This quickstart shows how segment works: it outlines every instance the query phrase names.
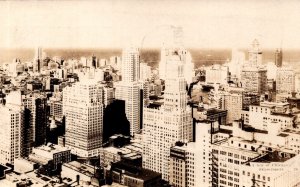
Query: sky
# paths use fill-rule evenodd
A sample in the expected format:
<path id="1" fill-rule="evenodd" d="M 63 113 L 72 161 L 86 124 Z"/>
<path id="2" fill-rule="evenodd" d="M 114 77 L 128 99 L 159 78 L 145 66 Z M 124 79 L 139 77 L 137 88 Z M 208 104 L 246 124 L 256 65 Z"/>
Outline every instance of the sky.
<path id="1" fill-rule="evenodd" d="M 184 34 L 183 44 L 189 48 L 249 48 L 252 41 L 257 38 L 263 48 L 300 48 L 300 1 L 294 1 L 274 0 L 270 1 L 250 0 L 237 1 L 233 0 L 187 0 L 183 1 L 175 0 L 94 0 L 81 1 L 77 0 L 65 1 L 0 1 L 0 48 L 34 48 L 38 46 L 49 48 L 121 48 L 132 45 L 142 48 L 148 48 L 159 47 L 172 36 L 172 26 L 179 26 L 183 28 Z"/>

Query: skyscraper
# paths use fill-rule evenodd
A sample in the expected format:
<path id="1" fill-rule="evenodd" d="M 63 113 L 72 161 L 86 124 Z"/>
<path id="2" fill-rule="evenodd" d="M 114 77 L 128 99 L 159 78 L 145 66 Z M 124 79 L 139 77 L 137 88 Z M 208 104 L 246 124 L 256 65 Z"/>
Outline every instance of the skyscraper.
<path id="1" fill-rule="evenodd" d="M 115 98 L 120 100 L 124 100 L 125 102 L 125 110 L 126 116 L 128 120 L 130 123 L 130 135 L 134 137 L 134 134 L 140 130 L 140 104 L 141 106 L 140 99 L 141 96 L 140 91 L 140 84 L 137 82 L 127 83 L 123 82 L 119 82 L 116 86 Z"/>
<path id="2" fill-rule="evenodd" d="M 249 51 L 249 64 L 252 66 L 258 66 L 262 65 L 262 52 L 260 48 L 259 43 L 257 39 L 254 39 L 253 44 L 252 42 L 252 47 Z"/>
<path id="3" fill-rule="evenodd" d="M 33 71 L 36 72 L 40 72 L 41 70 L 42 63 L 43 59 L 43 52 L 42 48 L 38 47 L 35 52 L 35 57 L 34 61 L 35 59 L 34 67 Z"/>
<path id="4" fill-rule="evenodd" d="M 184 48 L 182 40 L 183 38 L 183 32 L 181 27 L 177 27 L 173 28 L 173 39 L 172 43 L 168 46 L 164 45 L 161 50 L 161 56 L 159 64 L 159 78 L 164 80 L 166 79 L 166 75 L 168 71 L 166 67 L 168 56 L 172 56 L 175 52 L 180 58 L 180 59 L 184 66 L 184 72 L 183 74 L 186 81 L 189 85 L 191 83 L 193 78 L 195 75 L 194 68 L 194 64 L 192 61 L 191 55 L 189 51 Z"/>
<path id="5" fill-rule="evenodd" d="M 282 60 L 283 56 L 282 51 L 281 49 L 277 49 L 275 53 L 275 65 L 278 67 L 282 67 Z"/>
<path id="6" fill-rule="evenodd" d="M 72 153 L 82 157 L 90 157 L 97 156 L 99 149 L 102 145 L 103 119 L 103 104 L 102 100 L 103 94 L 102 95 L 103 89 L 101 85 L 97 84 L 96 80 L 92 79 L 84 79 L 69 87 L 64 88 L 63 93 L 63 112 L 66 118 L 66 146 L 70 148 Z"/>
<path id="7" fill-rule="evenodd" d="M 293 69 L 288 67 L 281 67 L 283 68 L 278 68 L 276 74 L 276 93 L 279 94 L 290 94 L 295 91 L 295 74 Z"/>
<path id="8" fill-rule="evenodd" d="M 143 167 L 157 172 L 162 173 L 162 178 L 169 181 L 169 167 L 170 147 L 175 145 L 177 141 L 187 142 L 192 140 L 192 123 L 191 108 L 187 104 L 186 83 L 184 77 L 184 70 L 183 65 L 178 54 L 173 53 L 173 55 L 168 57 L 166 65 L 167 71 L 165 85 L 164 103 L 151 103 L 146 107 L 144 108 L 143 115 L 143 139 L 144 143 L 143 150 Z"/>
<path id="9" fill-rule="evenodd" d="M 9 163 L 10 164 L 14 164 L 14 159 L 22 157 L 24 152 L 24 146 L 23 142 L 24 142 L 23 138 L 24 133 L 23 129 L 24 125 L 24 109 L 25 108 L 20 105 L 12 104 L 1 105 L 0 108 L 0 115 L 1 119 L 0 128 L 1 128 L 0 135 L 0 163 L 3 164 Z"/>
<path id="10" fill-rule="evenodd" d="M 140 49 L 131 47 L 132 48 L 127 48 L 123 50 L 122 55 L 122 69 L 121 67 L 122 75 L 122 81 L 125 82 L 134 82 L 139 80 L 140 72 L 140 61 L 139 50 Z"/>
<path id="11" fill-rule="evenodd" d="M 29 154 L 31 151 L 33 146 L 39 146 L 45 144 L 46 140 L 47 116 L 46 118 L 47 111 L 46 113 L 46 105 L 47 97 L 39 93 L 29 93 L 27 94 L 23 94 L 22 97 L 22 102 L 25 107 L 26 128 L 27 132 L 26 134 L 27 140 L 30 146 L 29 147 Z"/>
<path id="12" fill-rule="evenodd" d="M 141 96 L 140 91 L 140 84 L 138 83 L 140 74 L 140 64 L 139 49 L 131 47 L 123 50 L 122 57 L 122 81 L 115 84 L 116 89 L 115 98 L 121 100 L 125 100 L 125 110 L 126 116 L 130 124 L 130 133 L 133 137 L 134 134 L 140 130 L 140 123 L 141 119 L 140 106 L 141 106 L 140 99 Z"/>
<path id="13" fill-rule="evenodd" d="M 267 87 L 267 70 L 263 68 L 247 66 L 244 66 L 242 70 L 241 77 L 241 79 L 242 87 L 246 90 L 244 91 L 252 93 L 257 94 L 262 94 L 266 91 Z"/>

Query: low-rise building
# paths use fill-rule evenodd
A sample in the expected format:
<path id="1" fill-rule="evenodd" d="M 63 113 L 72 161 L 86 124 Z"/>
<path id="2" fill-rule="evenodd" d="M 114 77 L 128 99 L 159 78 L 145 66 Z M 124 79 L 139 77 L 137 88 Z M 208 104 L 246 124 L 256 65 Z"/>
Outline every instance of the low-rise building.
<path id="1" fill-rule="evenodd" d="M 42 161 L 43 159 L 46 161 L 52 161 L 54 169 L 58 169 L 60 163 L 61 164 L 66 163 L 71 161 L 71 150 L 66 148 L 67 147 L 62 147 L 58 145 L 52 144 L 47 144 L 49 145 L 44 145 L 39 147 L 33 148 L 32 152 L 33 153 L 29 155 L 29 159 L 33 160 L 38 160 Z"/>
<path id="2" fill-rule="evenodd" d="M 112 165 L 110 171 L 106 172 L 111 176 L 113 182 L 120 183 L 120 184 L 132 187 L 160 187 L 162 183 L 161 184 L 162 175 L 159 173 L 146 169 L 132 165 L 122 161 L 111 164 Z"/>
<path id="3" fill-rule="evenodd" d="M 65 163 L 62 166 L 61 176 L 64 180 L 64 178 L 68 178 L 70 180 L 74 183 L 78 185 L 88 185 L 93 184 L 91 185 L 99 186 L 99 182 L 96 181 L 95 176 L 95 167 L 87 164 L 83 164 L 79 162 L 75 161 L 71 161 L 73 162 Z"/>

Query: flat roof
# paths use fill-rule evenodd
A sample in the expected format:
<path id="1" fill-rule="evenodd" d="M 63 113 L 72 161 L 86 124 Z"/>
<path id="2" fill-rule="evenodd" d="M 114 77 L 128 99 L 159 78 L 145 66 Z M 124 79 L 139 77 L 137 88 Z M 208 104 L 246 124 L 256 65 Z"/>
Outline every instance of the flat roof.
<path id="1" fill-rule="evenodd" d="M 272 115 L 286 117 L 290 117 L 290 118 L 294 117 L 294 114 L 288 113 L 289 114 L 283 113 L 272 112 Z"/>
<path id="2" fill-rule="evenodd" d="M 62 165 L 78 172 L 90 177 L 94 175 L 94 167 L 90 165 L 79 163 L 81 162 L 76 161 L 72 161 L 72 162 L 65 163 Z"/>
<path id="3" fill-rule="evenodd" d="M 139 167 L 132 165 L 125 163 L 127 162 L 120 161 L 119 162 L 113 163 L 112 167 L 113 171 L 117 171 L 115 170 L 122 172 L 122 170 L 124 170 L 126 175 L 136 178 L 146 181 L 150 180 L 154 178 L 161 177 L 161 174 L 150 170 Z"/>
<path id="4" fill-rule="evenodd" d="M 243 130 L 247 132 L 252 132 L 259 133 L 268 134 L 268 131 L 266 130 L 257 129 L 253 127 L 248 125 L 244 125 Z"/>
<path id="5" fill-rule="evenodd" d="M 300 129 L 286 129 L 281 132 L 283 132 L 287 133 L 296 134 L 300 135 Z"/>
<path id="6" fill-rule="evenodd" d="M 51 153 L 57 153 L 65 151 L 69 151 L 71 150 L 65 147 L 59 146 L 61 145 L 51 144 L 47 144 L 49 145 L 44 145 L 37 147 L 33 148 L 35 149 L 45 151 Z"/>
<path id="7" fill-rule="evenodd" d="M 267 154 L 257 158 L 257 159 L 252 160 L 251 162 L 262 162 L 266 163 L 275 162 L 284 162 L 290 159 L 292 157 L 281 157 L 276 150 L 275 152 L 271 152 Z"/>

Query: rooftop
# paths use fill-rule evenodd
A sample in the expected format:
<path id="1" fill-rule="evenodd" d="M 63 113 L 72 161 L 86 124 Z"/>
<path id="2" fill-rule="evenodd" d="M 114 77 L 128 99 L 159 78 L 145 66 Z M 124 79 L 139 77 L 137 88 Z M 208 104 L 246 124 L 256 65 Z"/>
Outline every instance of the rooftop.
<path id="1" fill-rule="evenodd" d="M 280 155 L 278 151 L 274 151 L 257 158 L 251 161 L 254 162 L 262 162 L 266 163 L 275 162 L 284 162 L 288 160 L 292 157 L 296 155 L 290 155 L 290 157 L 284 157 Z"/>
<path id="2" fill-rule="evenodd" d="M 47 145 L 43 145 L 38 147 L 33 148 L 39 150 L 40 150 L 54 154 L 57 153 L 65 151 L 69 151 L 70 150 L 65 147 L 63 147 L 59 145 L 48 143 Z"/>
<path id="3" fill-rule="evenodd" d="M 282 113 L 272 112 L 272 115 L 286 117 L 290 117 L 290 118 L 294 117 L 294 114 L 288 113 L 289 114 L 285 113 Z"/>
<path id="4" fill-rule="evenodd" d="M 157 101 L 151 103 L 148 105 L 148 109 L 149 108 L 159 109 L 163 104 L 163 102 L 155 102 Z"/>
<path id="5" fill-rule="evenodd" d="M 247 132 L 251 132 L 258 133 L 268 134 L 268 131 L 266 130 L 262 130 L 253 128 L 253 127 L 248 125 L 244 125 L 243 130 Z"/>
<path id="6" fill-rule="evenodd" d="M 90 177 L 94 176 L 94 167 L 90 165 L 84 164 L 81 163 L 76 161 L 72 161 L 72 162 L 62 164 L 64 165 L 62 166 L 67 167 L 73 170 L 83 174 Z"/>
<path id="7" fill-rule="evenodd" d="M 283 132 L 292 134 L 296 134 L 300 135 L 300 129 L 286 129 L 281 132 Z"/>
<path id="8" fill-rule="evenodd" d="M 161 174 L 150 170 L 139 167 L 132 165 L 126 163 L 122 161 L 118 161 L 120 162 L 113 163 L 112 168 L 113 171 L 118 171 L 120 172 L 125 171 L 125 174 L 132 177 L 144 180 L 145 181 L 146 181 L 150 180 L 154 178 L 161 177 Z"/>

